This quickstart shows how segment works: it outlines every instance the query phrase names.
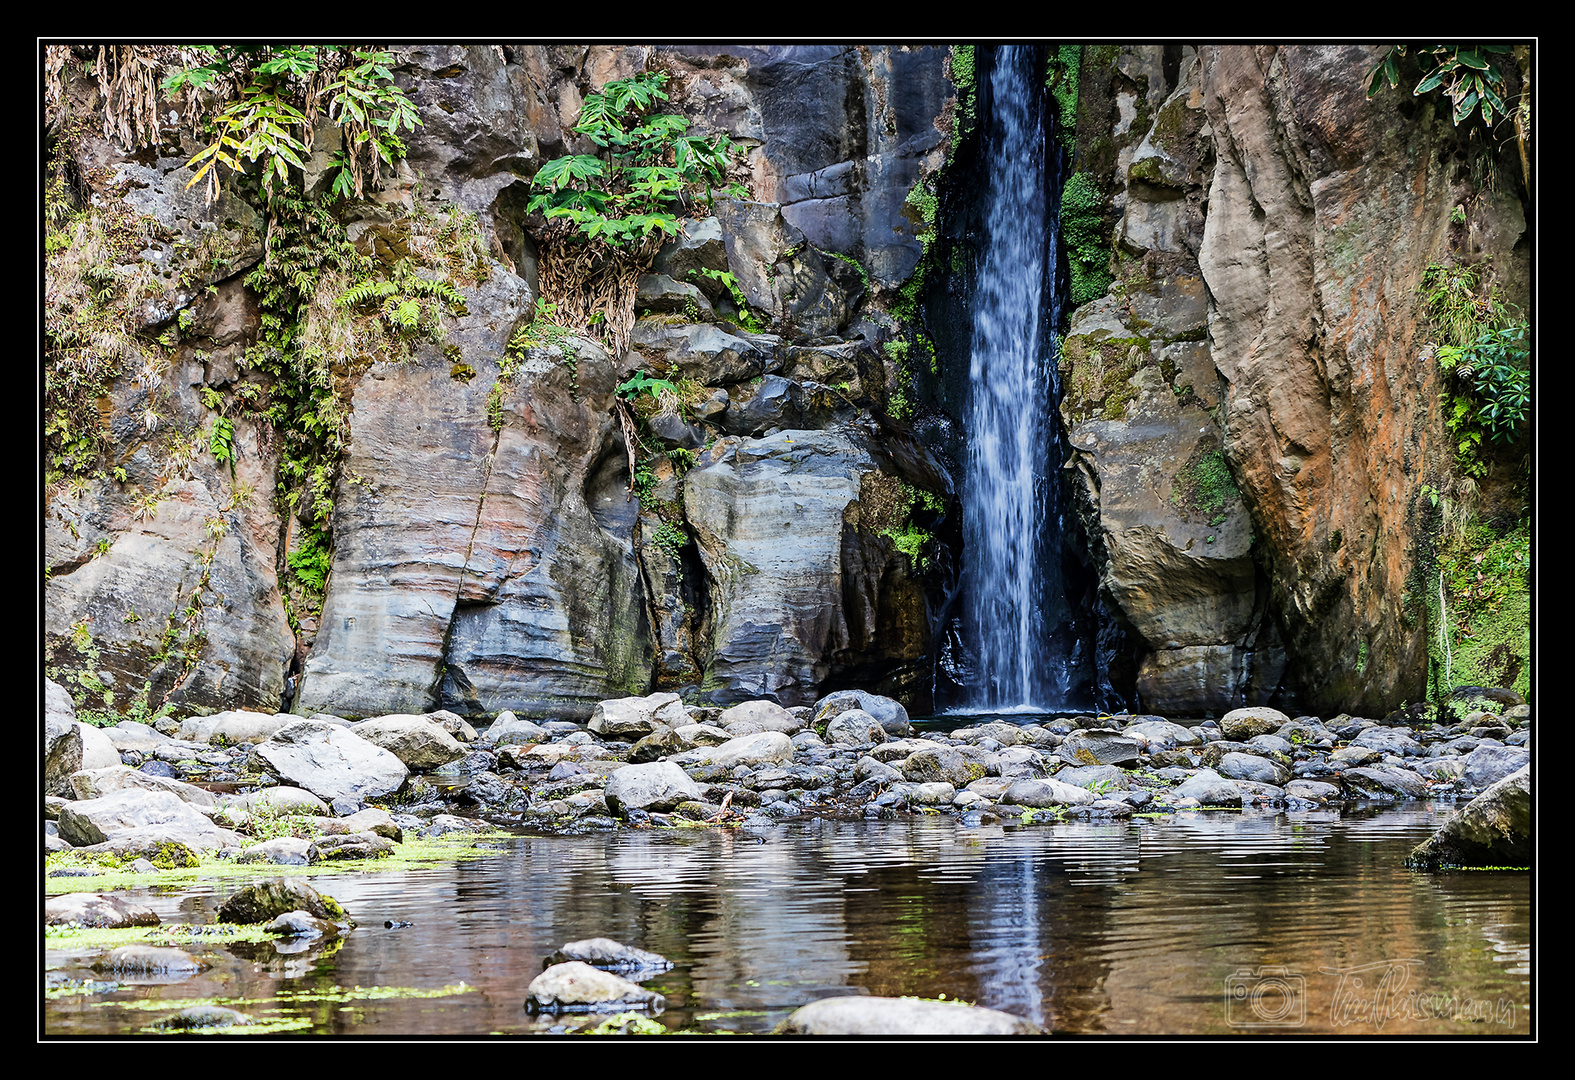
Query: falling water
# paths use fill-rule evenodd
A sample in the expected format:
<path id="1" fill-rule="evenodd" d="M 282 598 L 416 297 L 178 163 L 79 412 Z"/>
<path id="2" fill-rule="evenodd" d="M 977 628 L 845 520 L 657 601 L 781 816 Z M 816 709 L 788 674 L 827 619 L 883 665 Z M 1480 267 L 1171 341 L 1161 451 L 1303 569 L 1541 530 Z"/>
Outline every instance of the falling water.
<path id="1" fill-rule="evenodd" d="M 974 294 L 970 368 L 970 413 L 964 501 L 966 617 L 978 659 L 969 706 L 989 711 L 1065 704 L 1071 679 L 1055 631 L 1065 612 L 1055 540 L 1059 530 L 1058 485 L 1051 464 L 1059 464 L 1059 426 L 1055 419 L 1056 365 L 1047 344 L 1055 316 L 1047 275 L 1055 243 L 1054 222 L 1046 210 L 1047 126 L 1034 49 L 1009 47 L 997 51 L 990 75 L 991 108 L 982 253 Z"/>

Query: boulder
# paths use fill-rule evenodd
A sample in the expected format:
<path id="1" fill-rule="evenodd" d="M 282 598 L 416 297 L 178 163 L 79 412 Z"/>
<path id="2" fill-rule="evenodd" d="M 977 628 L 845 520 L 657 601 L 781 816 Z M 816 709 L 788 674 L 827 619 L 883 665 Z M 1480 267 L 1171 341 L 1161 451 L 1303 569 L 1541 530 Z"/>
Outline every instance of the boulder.
<path id="1" fill-rule="evenodd" d="M 96 845 L 113 840 L 152 839 L 155 843 L 170 839 L 195 850 L 240 847 L 245 839 L 230 830 L 220 828 L 196 808 L 170 792 L 128 788 L 111 792 L 99 798 L 74 802 L 61 807 L 58 822 L 61 837 L 77 847 Z"/>
<path id="2" fill-rule="evenodd" d="M 194 806 L 206 809 L 215 808 L 218 804 L 215 796 L 203 788 L 121 765 L 117 762 L 114 766 L 78 772 L 70 777 L 70 786 L 74 797 L 79 800 L 97 799 L 114 791 L 134 789 L 167 792 Z"/>
<path id="3" fill-rule="evenodd" d="M 105 957 L 94 962 L 92 966 L 95 971 L 128 975 L 171 975 L 190 976 L 211 966 L 179 949 L 139 945 L 130 945 L 115 948 Z"/>
<path id="4" fill-rule="evenodd" d="M 659 693 L 653 695 L 600 701 L 596 706 L 587 725 L 589 730 L 608 738 L 635 741 L 653 733 L 659 727 L 675 727 L 689 722 L 677 694 Z"/>
<path id="5" fill-rule="evenodd" d="M 1226 739 L 1243 742 L 1257 735 L 1273 733 L 1290 722 L 1290 718 L 1280 711 L 1264 706 L 1231 709 L 1219 721 L 1220 730 Z"/>
<path id="6" fill-rule="evenodd" d="M 576 960 L 552 965 L 534 979 L 528 987 L 525 1006 L 530 1013 L 644 1010 L 659 1012 L 665 1008 L 665 998 L 659 993 L 645 990 L 639 985 Z"/>
<path id="7" fill-rule="evenodd" d="M 795 747 L 789 736 L 779 731 L 762 731 L 755 734 L 739 736 L 703 752 L 705 760 L 711 764 L 728 768 L 744 765 L 756 767 L 766 764 L 788 763 L 792 761 Z"/>
<path id="8" fill-rule="evenodd" d="M 154 910 L 123 897 L 90 893 L 72 893 L 46 898 L 44 925 L 73 925 L 98 928 L 114 928 L 134 926 L 158 926 L 160 921 Z"/>
<path id="9" fill-rule="evenodd" d="M 683 801 L 703 799 L 705 792 L 681 768 L 670 762 L 662 761 L 644 764 L 629 765 L 619 769 L 610 776 L 603 792 L 609 809 L 617 816 L 626 816 L 630 810 L 671 810 Z"/>
<path id="10" fill-rule="evenodd" d="M 856 745 L 887 742 L 887 734 L 880 722 L 870 713 L 862 709 L 854 708 L 838 714 L 827 721 L 825 729 L 825 742 L 833 744 L 838 743 Z"/>
<path id="11" fill-rule="evenodd" d="M 429 771 L 464 757 L 467 752 L 464 746 L 439 722 L 427 716 L 404 714 L 391 714 L 365 720 L 351 725 L 349 730 L 361 738 L 390 752 L 412 771 Z"/>
<path id="12" fill-rule="evenodd" d="M 343 728 L 316 720 L 298 720 L 281 729 L 250 753 L 257 768 L 271 772 L 292 785 L 303 788 L 329 802 L 338 799 L 360 800 L 388 795 L 400 789 L 408 777 L 408 769 L 395 755 Z"/>
<path id="13" fill-rule="evenodd" d="M 609 938 L 599 937 L 565 944 L 548 958 L 549 965 L 577 961 L 602 970 L 617 971 L 643 970 L 648 971 L 662 971 L 673 967 L 672 962 L 657 954 L 622 944 Z"/>
<path id="14" fill-rule="evenodd" d="M 299 910 L 305 911 L 318 918 L 353 925 L 344 909 L 330 897 L 324 896 L 304 881 L 287 878 L 277 878 L 243 888 L 227 899 L 219 908 L 216 920 L 221 923 L 250 924 L 266 923 L 280 915 Z"/>
<path id="15" fill-rule="evenodd" d="M 1445 821 L 1429 839 L 1416 847 L 1407 858 L 1406 865 L 1417 869 L 1434 869 L 1452 866 L 1527 866 L 1532 861 L 1533 833 L 1530 764 L 1495 783 Z"/>
<path id="16" fill-rule="evenodd" d="M 1098 798 L 1094 793 L 1083 788 L 1061 782 L 1054 779 L 1026 779 L 1013 782 L 1000 797 L 999 801 L 1005 804 L 1042 808 L 1057 806 L 1075 806 L 1093 803 Z"/>
<path id="17" fill-rule="evenodd" d="M 846 996 L 821 999 L 798 1009 L 777 1027 L 775 1034 L 878 1036 L 973 1036 L 1040 1035 L 1044 1032 L 1028 1021 L 1005 1012 L 957 1003 L 881 997 Z"/>
<path id="18" fill-rule="evenodd" d="M 862 710 L 875 718 L 887 735 L 902 738 L 909 736 L 912 731 L 907 711 L 900 703 L 888 697 L 871 694 L 861 690 L 836 691 L 815 702 L 814 721 L 816 725 L 828 722 L 842 713 L 855 709 Z"/>

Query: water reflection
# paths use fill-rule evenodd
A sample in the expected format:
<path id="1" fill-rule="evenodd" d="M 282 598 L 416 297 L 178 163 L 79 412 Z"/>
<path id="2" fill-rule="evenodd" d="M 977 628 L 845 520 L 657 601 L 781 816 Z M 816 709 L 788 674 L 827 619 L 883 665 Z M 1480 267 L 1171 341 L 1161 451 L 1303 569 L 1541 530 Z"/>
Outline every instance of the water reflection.
<path id="1" fill-rule="evenodd" d="M 511 840 L 498 857 L 416 872 L 320 880 L 362 924 L 339 948 L 292 955 L 205 943 L 193 947 L 215 967 L 175 986 L 147 986 L 45 1003 L 48 1033 L 137 1031 L 165 1013 L 132 1008 L 137 1002 L 220 997 L 251 1013 L 308 1016 L 315 1032 L 377 1034 L 522 1032 L 538 1027 L 521 1009 L 527 985 L 562 942 L 603 935 L 661 953 L 677 965 L 646 983 L 668 997 L 667 1025 L 767 1032 L 793 1008 L 823 995 L 849 993 L 959 998 L 1011 1012 L 1057 1031 L 1163 1034 L 1298 1031 L 1525 1034 L 1529 1031 L 1530 927 L 1528 876 L 1497 873 L 1416 876 L 1398 868 L 1406 851 L 1449 809 L 1417 806 L 1338 814 L 1197 813 L 1117 825 L 966 829 L 940 816 L 901 822 L 828 822 L 778 827 L 767 839 L 703 829 Z M 234 884 L 215 885 L 182 897 L 143 896 L 166 921 L 206 921 Z M 375 987 L 440 988 L 462 982 L 475 991 L 443 998 L 313 1000 L 311 994 Z M 93 955 L 49 953 L 53 978 L 85 978 Z"/>

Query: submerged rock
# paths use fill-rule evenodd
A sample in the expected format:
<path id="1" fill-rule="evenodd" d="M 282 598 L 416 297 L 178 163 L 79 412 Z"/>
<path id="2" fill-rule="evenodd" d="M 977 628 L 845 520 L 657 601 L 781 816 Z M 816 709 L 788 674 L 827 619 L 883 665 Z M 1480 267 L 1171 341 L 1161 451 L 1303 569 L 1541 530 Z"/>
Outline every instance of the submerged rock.
<path id="1" fill-rule="evenodd" d="M 822 999 L 798 1009 L 777 1027 L 775 1034 L 842 1035 L 1035 1035 L 1045 1033 L 1029 1021 L 1005 1012 L 962 1004 L 902 998 L 848 996 Z"/>
<path id="2" fill-rule="evenodd" d="M 155 1029 L 175 1031 L 252 1025 L 256 1022 L 247 1014 L 219 1006 L 192 1006 L 152 1024 Z"/>
<path id="3" fill-rule="evenodd" d="M 118 928 L 134 926 L 158 926 L 160 920 L 153 910 L 122 897 L 92 893 L 73 893 L 47 898 L 45 906 L 45 925 L 74 925 L 96 928 Z"/>
<path id="4" fill-rule="evenodd" d="M 657 954 L 622 944 L 609 938 L 600 937 L 567 943 L 548 958 L 548 964 L 560 964 L 575 961 L 581 962 L 602 970 L 619 971 L 642 970 L 654 971 L 667 970 L 673 966 L 672 962 Z"/>
<path id="5" fill-rule="evenodd" d="M 637 984 L 579 961 L 571 961 L 551 966 L 532 981 L 528 989 L 525 1007 L 530 1013 L 547 1012 L 616 1011 L 643 1009 L 658 1013 L 665 1008 L 665 998 L 661 994 L 643 989 Z"/>
<path id="6" fill-rule="evenodd" d="M 137 945 L 115 948 L 107 956 L 95 962 L 93 966 L 94 970 L 102 972 L 168 974 L 190 975 L 203 970 L 210 966 L 179 949 Z"/>
<path id="7" fill-rule="evenodd" d="M 333 898 L 322 895 L 304 881 L 282 878 L 243 888 L 219 908 L 218 921 L 222 923 L 251 924 L 268 922 L 279 916 L 302 909 L 317 918 L 353 925 L 344 909 Z"/>

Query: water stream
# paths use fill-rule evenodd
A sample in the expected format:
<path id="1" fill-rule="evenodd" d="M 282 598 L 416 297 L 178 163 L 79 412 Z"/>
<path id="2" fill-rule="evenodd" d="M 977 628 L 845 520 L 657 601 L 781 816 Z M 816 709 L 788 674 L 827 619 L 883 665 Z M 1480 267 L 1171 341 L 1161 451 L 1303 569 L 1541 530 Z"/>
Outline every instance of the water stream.
<path id="1" fill-rule="evenodd" d="M 339 949 L 284 953 L 207 941 L 190 948 L 214 966 L 195 977 L 48 997 L 43 1008 L 46 1034 L 133 1034 L 192 1000 L 216 999 L 261 1019 L 295 1017 L 309 1033 L 389 1036 L 542 1032 L 554 1021 L 528 1017 L 521 1004 L 545 957 L 564 942 L 603 934 L 666 955 L 677 966 L 647 983 L 669 1000 L 659 1022 L 673 1028 L 767 1033 L 794 1008 L 823 996 L 856 993 L 958 998 L 1024 1016 L 1055 1032 L 1125 1034 L 1334 1034 L 1527 1035 L 1531 1020 L 1530 880 L 1525 873 L 1410 874 L 1398 869 L 1406 851 L 1434 828 L 1450 806 L 1414 804 L 1292 814 L 1201 812 L 1116 824 L 964 828 L 951 818 L 783 824 L 756 835 L 735 830 L 627 830 L 581 837 L 525 837 L 499 842 L 496 856 L 418 871 L 308 878 L 341 901 L 360 923 Z M 204 922 L 239 883 L 201 880 L 168 895 L 139 891 L 165 921 Z M 95 953 L 46 948 L 46 983 L 98 978 L 88 967 Z M 464 982 L 469 991 L 440 997 L 376 997 L 370 987 L 430 991 Z"/>

